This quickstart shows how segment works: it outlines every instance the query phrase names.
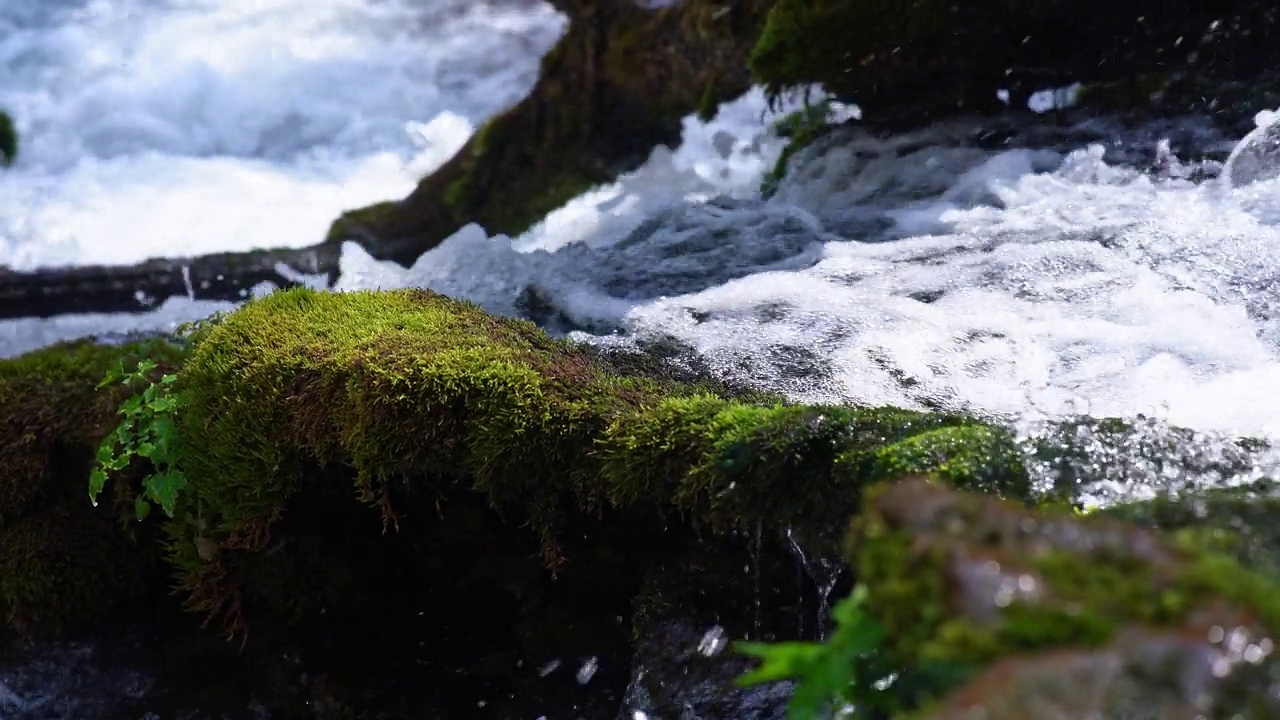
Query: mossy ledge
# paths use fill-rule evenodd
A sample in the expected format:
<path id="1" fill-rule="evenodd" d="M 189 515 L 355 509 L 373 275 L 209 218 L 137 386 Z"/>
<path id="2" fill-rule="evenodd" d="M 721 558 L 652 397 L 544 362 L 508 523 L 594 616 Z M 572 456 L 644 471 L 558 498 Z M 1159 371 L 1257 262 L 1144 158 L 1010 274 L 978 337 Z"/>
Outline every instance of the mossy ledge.
<path id="1" fill-rule="evenodd" d="M 477 223 L 488 232 L 516 236 L 576 196 L 642 164 L 655 146 L 679 141 L 682 119 L 693 112 L 709 115 L 719 103 L 745 93 L 753 83 L 745 63 L 772 0 L 745 0 L 728 4 L 717 0 L 690 0 L 650 10 L 637 3 L 608 0 L 560 0 L 554 4 L 571 19 L 566 34 L 541 62 L 539 79 L 528 97 L 485 123 L 453 158 L 421 182 L 408 197 L 347 212 L 330 227 L 328 242 L 359 241 L 373 256 L 407 265 L 468 223 Z"/>
<path id="2" fill-rule="evenodd" d="M 193 439 L 183 467 L 191 484 L 170 527 L 171 555 L 192 608 L 239 622 L 237 558 L 264 550 L 294 497 L 334 481 L 325 468 L 351 468 L 351 497 L 379 509 L 389 528 L 458 497 L 480 496 L 509 522 L 530 526 L 551 569 L 565 561 L 562 531 L 572 519 L 604 510 L 668 514 L 715 533 L 764 525 L 775 530 L 793 526 L 835 548 L 865 483 L 904 472 L 934 470 L 957 484 L 1026 498 L 1030 491 L 1020 459 L 1007 432 L 962 415 L 916 413 L 899 409 L 797 406 L 759 395 L 731 399 L 723 384 L 628 372 L 597 352 L 546 336 L 531 323 L 492 317 L 474 306 L 423 290 L 336 294 L 297 289 L 251 302 L 216 325 L 195 346 L 178 380 L 187 401 L 180 432 Z"/>

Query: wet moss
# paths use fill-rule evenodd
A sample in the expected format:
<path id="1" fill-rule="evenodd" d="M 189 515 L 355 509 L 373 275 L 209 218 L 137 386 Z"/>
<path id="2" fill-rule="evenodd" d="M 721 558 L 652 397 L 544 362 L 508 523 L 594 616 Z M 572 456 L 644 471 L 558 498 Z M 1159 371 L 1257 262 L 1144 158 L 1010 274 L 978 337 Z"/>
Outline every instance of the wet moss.
<path id="1" fill-rule="evenodd" d="M 695 525 L 720 533 L 766 523 L 770 528 L 803 527 L 835 547 L 865 485 L 910 469 L 936 470 L 959 484 L 1027 497 L 1025 475 L 1000 432 L 969 417 L 892 409 L 794 406 L 747 393 L 719 395 L 716 383 L 688 374 L 662 372 L 547 336 L 530 323 L 496 318 L 471 305 L 423 290 L 337 294 L 295 289 L 249 303 L 210 329 L 193 351 L 177 385 L 187 401 L 181 432 L 197 438 L 183 468 L 191 484 L 171 528 L 171 557 L 195 609 L 215 613 L 236 606 L 234 557 L 263 550 L 292 498 L 338 476 L 319 471 L 326 467 L 351 467 L 352 497 L 381 511 L 390 528 L 400 521 L 399 496 L 440 503 L 460 492 L 480 493 L 492 509 L 534 531 L 550 568 L 563 562 L 562 531 L 568 518 L 608 508 L 679 514 Z"/>
<path id="2" fill-rule="evenodd" d="M 394 210 L 397 202 L 391 201 L 386 201 L 346 211 L 341 214 L 331 225 L 325 239 L 326 243 L 340 242 L 351 239 L 360 239 L 364 232 L 363 228 L 376 224 Z"/>
<path id="3" fill-rule="evenodd" d="M 868 609 L 887 630 L 889 652 L 905 663 L 978 669 L 1000 658 L 1046 648 L 1097 647 L 1114 639 L 1121 630 L 1138 627 L 1179 629 L 1193 618 L 1228 608 L 1242 612 L 1264 637 L 1280 632 L 1280 594 L 1274 580 L 1243 567 L 1223 555 L 1202 548 L 1189 536 L 1162 536 L 1113 519 L 1085 518 L 1053 510 L 1034 511 L 984 495 L 964 495 L 920 479 L 879 486 L 867 492 L 863 512 L 852 525 L 847 551 L 862 583 L 868 588 Z"/>

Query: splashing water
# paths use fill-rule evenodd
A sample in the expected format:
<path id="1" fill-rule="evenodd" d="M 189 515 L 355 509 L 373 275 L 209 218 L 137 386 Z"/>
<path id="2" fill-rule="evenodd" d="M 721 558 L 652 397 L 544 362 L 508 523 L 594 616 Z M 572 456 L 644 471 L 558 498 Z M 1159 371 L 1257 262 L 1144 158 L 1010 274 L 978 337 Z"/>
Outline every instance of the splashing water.
<path id="1" fill-rule="evenodd" d="M 417 179 L 451 157 L 481 120 L 519 99 L 533 84 L 539 59 L 563 31 L 565 19 L 545 4 L 518 0 L 380 0 L 75 0 L 53 3 L 0 0 L 0 106 L 13 114 L 24 143 L 16 166 L 0 175 L 0 264 L 16 269 L 65 264 L 130 264 L 150 257 L 315 244 L 341 210 L 407 194 Z"/>

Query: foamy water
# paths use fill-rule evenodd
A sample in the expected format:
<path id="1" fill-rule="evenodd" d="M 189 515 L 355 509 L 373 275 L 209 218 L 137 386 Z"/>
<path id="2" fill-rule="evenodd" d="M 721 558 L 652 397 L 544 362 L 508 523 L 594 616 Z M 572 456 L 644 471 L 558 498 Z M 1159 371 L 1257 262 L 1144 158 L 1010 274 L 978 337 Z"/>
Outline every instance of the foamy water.
<path id="1" fill-rule="evenodd" d="M 417 180 L 452 155 L 483 119 L 519 99 L 534 83 L 538 60 L 563 31 L 565 19 L 545 4 L 520 0 L 99 0 L 60 2 L 0 0 L 0 105 L 13 115 L 24 143 L 16 167 L 0 174 L 0 264 L 19 269 L 68 264 L 130 264 L 150 257 L 316 244 L 341 210 L 407 194 Z"/>

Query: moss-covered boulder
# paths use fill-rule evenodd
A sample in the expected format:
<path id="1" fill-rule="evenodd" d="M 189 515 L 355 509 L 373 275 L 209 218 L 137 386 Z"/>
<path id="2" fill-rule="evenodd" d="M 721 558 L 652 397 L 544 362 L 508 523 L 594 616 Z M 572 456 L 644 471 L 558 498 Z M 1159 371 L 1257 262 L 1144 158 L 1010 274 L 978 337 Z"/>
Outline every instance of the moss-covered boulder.
<path id="1" fill-rule="evenodd" d="M 1176 493 L 1162 493 L 1150 500 L 1128 502 L 1098 510 L 1099 515 L 1124 519 L 1141 526 L 1157 528 L 1169 531 L 1183 531 L 1189 536 L 1194 535 L 1201 544 L 1229 555 L 1245 566 L 1280 577 L 1280 513 L 1280 485 L 1269 478 L 1242 485 Z"/>
<path id="2" fill-rule="evenodd" d="M 286 584 L 287 568 L 253 572 L 244 570 L 281 538 L 280 519 L 306 497 L 346 497 L 350 508 L 375 507 L 389 528 L 432 521 L 455 500 L 478 497 L 513 525 L 530 527 L 545 561 L 553 568 L 575 558 L 564 548 L 574 522 L 602 511 L 640 514 L 662 527 L 673 520 L 717 533 L 764 525 L 770 533 L 793 529 L 833 553 L 865 484 L 904 472 L 934 471 L 958 484 L 1023 498 L 1032 492 L 1010 434 L 962 415 L 920 413 L 894 409 L 794 406 L 704 380 L 680 377 L 549 337 L 530 323 L 492 317 L 473 305 L 421 290 L 338 294 L 293 289 L 248 304 L 216 325 L 195 346 L 178 380 L 185 400 L 180 432 L 192 439 L 183 462 L 190 484 L 170 525 L 172 557 L 193 608 L 210 613 L 230 612 L 234 626 L 246 592 L 262 598 L 274 595 L 262 586 L 248 592 L 256 577 Z M 296 604 L 298 593 L 282 594 Z"/>
<path id="3" fill-rule="evenodd" d="M 860 104 L 871 122 L 921 124 L 942 115 L 1003 107 L 996 97 L 997 89 L 1011 90 L 1011 104 L 1024 108 L 1028 93 L 1074 82 L 1113 81 L 1155 71 L 1238 76 L 1269 68 L 1276 33 L 1270 5 L 1256 0 L 1200 1 L 1172 5 L 1156 0 L 1103 1 L 1009 0 L 868 2 L 864 0 L 778 0 L 751 58 L 751 70 L 773 92 L 817 82 L 843 99 Z"/>
<path id="4" fill-rule="evenodd" d="M 938 677 L 937 692 L 968 676 L 969 683 L 912 717 L 931 718 L 1105 717 L 1110 718 L 1169 717 L 1248 718 L 1276 717 L 1280 704 L 1270 689 L 1280 676 L 1273 640 L 1280 631 L 1280 584 L 1198 545 L 1194 535 L 1163 534 L 1114 519 L 1088 518 L 1065 512 L 1031 510 L 991 497 L 963 493 L 920 477 L 870 489 L 850 535 L 849 554 L 860 583 L 867 589 L 866 609 L 886 630 L 885 651 L 917 675 Z"/>
<path id="5" fill-rule="evenodd" d="M 147 357 L 166 363 L 178 360 L 180 349 L 159 341 L 112 347 L 83 342 L 60 344 L 14 359 L 0 360 L 0 613 L 9 626 L 31 636 L 69 629 L 100 618 L 139 595 L 146 575 L 159 559 L 158 546 L 152 541 L 149 551 L 121 521 L 116 502 L 109 501 L 96 510 L 88 501 L 86 480 L 97 445 L 118 422 L 117 408 L 128 392 L 124 387 L 97 387 L 111 365 Z M 132 482 L 117 483 L 121 507 L 132 508 Z"/>
<path id="6" fill-rule="evenodd" d="M 641 3 L 610 0 L 581 0 L 556 4 L 571 20 L 566 34 L 542 61 L 539 78 L 530 95 L 480 128 L 456 156 L 423 181 L 407 198 L 347 212 L 331 226 L 329 241 L 357 240 L 378 259 L 391 259 L 406 265 L 465 225 L 475 221 L 491 233 L 519 234 L 550 212 L 595 185 L 612 181 L 621 173 L 638 167 L 658 144 L 672 144 L 679 140 L 682 118 L 696 111 L 713 112 L 717 104 L 745 92 L 752 83 L 745 61 L 773 0 L 746 0 L 729 4 L 713 0 L 689 0 L 650 10 Z M 403 238 L 417 238 L 420 242 L 405 244 Z"/>

